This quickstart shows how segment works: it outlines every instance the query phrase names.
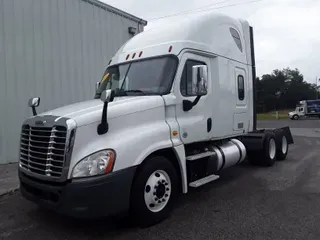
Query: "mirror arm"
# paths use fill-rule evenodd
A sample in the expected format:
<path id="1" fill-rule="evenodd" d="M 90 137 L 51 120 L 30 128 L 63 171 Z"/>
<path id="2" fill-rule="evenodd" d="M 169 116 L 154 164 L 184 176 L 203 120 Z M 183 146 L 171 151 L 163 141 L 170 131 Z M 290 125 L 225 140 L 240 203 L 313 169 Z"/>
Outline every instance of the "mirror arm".
<path id="1" fill-rule="evenodd" d="M 97 130 L 98 135 L 102 135 L 108 132 L 109 127 L 108 125 L 107 118 L 107 114 L 108 104 L 109 103 L 105 102 L 103 107 L 103 111 L 101 121 L 102 122 L 98 125 Z"/>
<path id="2" fill-rule="evenodd" d="M 192 104 L 193 104 L 194 107 L 197 103 L 198 104 L 199 101 L 201 97 L 201 95 L 200 95 L 196 97 Z"/>
<path id="3" fill-rule="evenodd" d="M 32 108 L 33 116 L 36 116 L 37 115 L 36 108 L 35 106 L 30 107 Z"/>
<path id="4" fill-rule="evenodd" d="M 199 101 L 201 97 L 201 95 L 198 95 L 192 103 L 190 100 L 183 100 L 183 111 L 190 111 Z"/>

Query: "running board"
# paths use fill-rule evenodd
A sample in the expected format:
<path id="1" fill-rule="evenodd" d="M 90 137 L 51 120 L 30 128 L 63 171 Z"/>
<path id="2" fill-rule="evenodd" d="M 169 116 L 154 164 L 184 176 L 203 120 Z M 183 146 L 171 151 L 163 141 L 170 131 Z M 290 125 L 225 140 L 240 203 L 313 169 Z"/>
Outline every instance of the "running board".
<path id="1" fill-rule="evenodd" d="M 218 179 L 219 177 L 218 175 L 214 175 L 214 174 L 203 178 L 190 183 L 189 186 L 192 187 L 196 188 L 208 183 Z"/>
<path id="2" fill-rule="evenodd" d="M 186 160 L 191 161 L 201 159 L 207 157 L 209 157 L 216 154 L 217 153 L 210 151 L 206 151 L 208 152 L 198 153 L 200 154 L 191 155 L 186 157 Z"/>

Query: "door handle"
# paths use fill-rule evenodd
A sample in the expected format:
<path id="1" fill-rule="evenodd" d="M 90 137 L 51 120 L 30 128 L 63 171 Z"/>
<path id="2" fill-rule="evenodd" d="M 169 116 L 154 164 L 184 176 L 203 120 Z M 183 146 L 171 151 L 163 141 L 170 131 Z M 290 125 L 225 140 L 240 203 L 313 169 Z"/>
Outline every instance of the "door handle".
<path id="1" fill-rule="evenodd" d="M 212 120 L 213 119 L 209 118 L 207 120 L 207 132 L 210 132 L 212 128 Z"/>

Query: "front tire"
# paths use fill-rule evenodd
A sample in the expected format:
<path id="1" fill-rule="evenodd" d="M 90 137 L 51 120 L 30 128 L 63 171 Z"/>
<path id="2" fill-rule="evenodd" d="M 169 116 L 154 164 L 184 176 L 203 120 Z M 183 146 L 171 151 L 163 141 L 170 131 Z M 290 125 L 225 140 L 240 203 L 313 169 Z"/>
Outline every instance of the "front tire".
<path id="1" fill-rule="evenodd" d="M 291 118 L 294 120 L 298 120 L 299 118 L 299 116 L 297 115 L 295 115 Z"/>
<path id="2" fill-rule="evenodd" d="M 141 227 L 148 227 L 158 223 L 166 219 L 170 214 L 173 208 L 173 202 L 176 196 L 178 189 L 178 179 L 176 170 L 170 161 L 164 157 L 160 156 L 156 156 L 148 158 L 138 171 L 133 184 L 130 205 L 130 211 L 132 219 Z"/>

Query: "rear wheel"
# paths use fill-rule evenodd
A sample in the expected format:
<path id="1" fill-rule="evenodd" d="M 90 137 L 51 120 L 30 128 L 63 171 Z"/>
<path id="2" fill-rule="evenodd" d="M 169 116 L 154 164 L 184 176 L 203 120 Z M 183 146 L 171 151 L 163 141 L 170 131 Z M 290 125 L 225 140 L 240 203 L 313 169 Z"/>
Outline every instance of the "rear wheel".
<path id="1" fill-rule="evenodd" d="M 262 157 L 261 161 L 262 165 L 267 166 L 273 166 L 276 160 L 276 149 L 277 151 L 276 144 L 275 135 L 272 133 L 266 133 L 266 134 L 263 145 L 262 154 L 261 158 Z"/>
<path id="2" fill-rule="evenodd" d="M 173 206 L 173 202 L 178 190 L 178 177 L 175 168 L 169 160 L 160 156 L 156 156 L 149 158 L 138 172 L 133 184 L 132 190 L 130 211 L 132 219 L 141 227 L 149 227 L 167 218 L 171 213 Z"/>
<path id="3" fill-rule="evenodd" d="M 248 159 L 250 163 L 254 165 L 267 166 L 273 166 L 276 160 L 277 147 L 274 133 L 270 132 L 266 132 L 265 134 L 266 134 L 263 141 L 263 145 L 261 150 L 252 151 L 248 152 Z"/>
<path id="4" fill-rule="evenodd" d="M 287 138 L 285 135 L 282 135 L 279 145 L 279 146 L 277 150 L 277 160 L 280 160 L 281 161 L 286 159 L 288 152 L 289 146 Z"/>

